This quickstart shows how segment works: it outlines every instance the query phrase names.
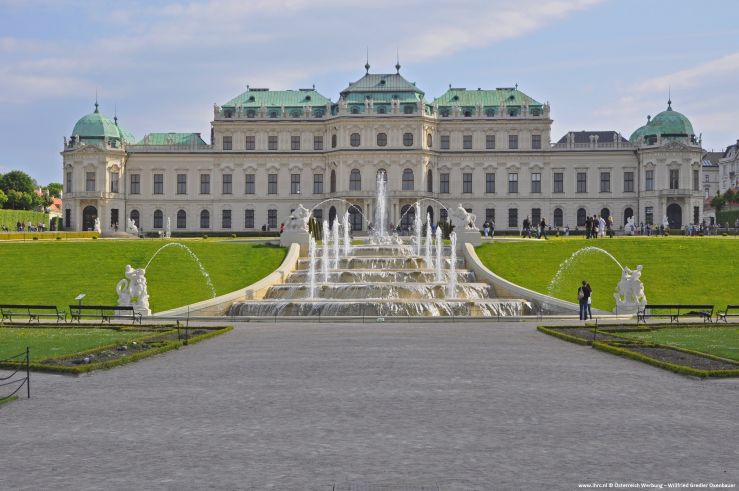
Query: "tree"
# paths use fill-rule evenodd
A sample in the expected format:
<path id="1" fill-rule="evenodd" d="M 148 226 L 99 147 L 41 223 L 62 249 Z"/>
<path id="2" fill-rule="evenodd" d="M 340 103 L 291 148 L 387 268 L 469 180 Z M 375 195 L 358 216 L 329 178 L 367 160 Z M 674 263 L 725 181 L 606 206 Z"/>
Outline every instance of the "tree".
<path id="1" fill-rule="evenodd" d="M 738 195 L 737 194 L 733 189 L 728 189 L 724 194 L 723 198 L 727 204 L 737 202 Z"/>
<path id="2" fill-rule="evenodd" d="M 4 192 L 0 189 L 0 208 L 3 208 L 5 204 L 8 200 L 8 198 Z"/>
<path id="3" fill-rule="evenodd" d="M 717 218 L 721 210 L 725 207 L 726 203 L 726 199 L 722 196 L 720 194 L 716 194 L 711 201 L 711 206 L 715 209 Z"/>
<path id="4" fill-rule="evenodd" d="M 60 198 L 62 193 L 63 187 L 62 183 L 51 182 L 45 187 L 48 191 L 49 195 L 53 197 Z"/>
<path id="5" fill-rule="evenodd" d="M 0 179 L 0 189 L 7 194 L 11 189 L 22 193 L 33 193 L 35 188 L 37 187 L 36 182 L 26 173 L 18 170 L 14 170 L 3 175 Z"/>

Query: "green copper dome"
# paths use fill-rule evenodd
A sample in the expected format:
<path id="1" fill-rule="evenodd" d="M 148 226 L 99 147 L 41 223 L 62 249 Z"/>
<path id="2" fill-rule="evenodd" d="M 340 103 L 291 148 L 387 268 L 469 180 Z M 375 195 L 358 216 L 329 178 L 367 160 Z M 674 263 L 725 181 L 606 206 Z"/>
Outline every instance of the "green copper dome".
<path id="1" fill-rule="evenodd" d="M 112 141 L 121 141 L 128 144 L 135 143 L 136 139 L 132 133 L 118 124 L 116 117 L 112 120 L 99 112 L 98 104 L 96 101 L 94 112 L 86 115 L 77 121 L 72 132 L 72 136 L 78 136 L 81 143 L 95 143 L 100 142 L 106 138 Z"/>
<path id="2" fill-rule="evenodd" d="M 694 130 L 691 123 L 687 117 L 671 108 L 671 101 L 668 101 L 668 108 L 651 119 L 646 125 L 639 128 L 633 133 L 629 139 L 632 143 L 637 141 L 641 137 L 647 138 L 652 137 L 656 137 L 660 134 L 664 137 L 694 137 Z"/>

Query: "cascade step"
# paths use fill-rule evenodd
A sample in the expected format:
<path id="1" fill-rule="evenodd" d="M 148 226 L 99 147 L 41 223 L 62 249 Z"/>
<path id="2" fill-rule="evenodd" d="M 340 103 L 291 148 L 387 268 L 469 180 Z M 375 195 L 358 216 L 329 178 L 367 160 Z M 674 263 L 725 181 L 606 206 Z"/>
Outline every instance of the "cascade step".
<path id="1" fill-rule="evenodd" d="M 449 297 L 449 286 L 445 283 L 391 283 L 387 282 L 373 283 L 315 283 L 315 293 L 311 298 L 311 286 L 305 283 L 276 285 L 270 288 L 264 299 L 339 299 L 355 299 L 365 301 L 376 301 L 400 299 L 443 299 Z M 451 298 L 458 299 L 484 299 L 489 297 L 490 285 L 483 283 L 458 283 Z"/>

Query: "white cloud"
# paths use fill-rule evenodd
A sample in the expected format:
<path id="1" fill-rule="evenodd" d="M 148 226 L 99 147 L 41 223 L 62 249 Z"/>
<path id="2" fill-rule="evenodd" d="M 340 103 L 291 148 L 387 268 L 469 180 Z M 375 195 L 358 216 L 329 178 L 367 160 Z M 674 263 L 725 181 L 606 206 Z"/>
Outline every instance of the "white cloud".
<path id="1" fill-rule="evenodd" d="M 665 75 L 648 79 L 636 85 L 635 89 L 640 92 L 645 92 L 650 93 L 659 92 L 666 93 L 670 88 L 679 89 L 690 89 L 705 85 L 711 79 L 720 79 L 726 77 L 739 76 L 739 52 L 738 52 L 691 67 L 684 69 Z"/>

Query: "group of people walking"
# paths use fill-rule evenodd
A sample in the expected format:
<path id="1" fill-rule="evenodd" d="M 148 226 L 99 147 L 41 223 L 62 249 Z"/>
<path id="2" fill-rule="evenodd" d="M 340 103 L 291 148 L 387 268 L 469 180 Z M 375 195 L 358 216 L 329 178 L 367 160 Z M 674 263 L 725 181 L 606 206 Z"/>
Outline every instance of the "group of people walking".
<path id="1" fill-rule="evenodd" d="M 612 238 L 614 234 L 612 224 L 613 226 L 613 218 L 610 216 L 606 218 L 598 215 L 593 215 L 592 217 L 588 216 L 585 223 L 586 231 L 586 239 L 595 238 L 603 238 L 606 234 Z"/>
<path id="2" fill-rule="evenodd" d="M 536 238 L 542 239 L 547 239 L 546 232 L 547 225 L 544 218 L 542 218 L 538 225 L 530 220 L 528 216 L 523 220 L 522 233 L 523 237 L 532 238 L 532 231 Z"/>

